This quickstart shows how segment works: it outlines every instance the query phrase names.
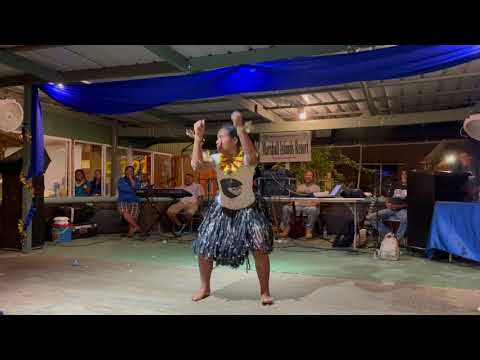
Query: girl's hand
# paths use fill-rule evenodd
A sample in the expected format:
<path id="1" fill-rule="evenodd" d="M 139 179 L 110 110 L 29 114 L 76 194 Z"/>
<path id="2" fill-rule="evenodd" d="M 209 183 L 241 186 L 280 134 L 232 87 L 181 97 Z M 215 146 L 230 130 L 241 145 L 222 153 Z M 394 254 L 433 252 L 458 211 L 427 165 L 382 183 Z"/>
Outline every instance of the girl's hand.
<path id="1" fill-rule="evenodd" d="M 200 139 L 203 139 L 205 131 L 205 120 L 198 120 L 194 125 L 195 138 L 196 137 Z"/>
<path id="2" fill-rule="evenodd" d="M 243 121 L 241 113 L 237 111 L 234 111 L 231 116 L 231 119 L 234 127 L 237 128 L 243 126 Z"/>

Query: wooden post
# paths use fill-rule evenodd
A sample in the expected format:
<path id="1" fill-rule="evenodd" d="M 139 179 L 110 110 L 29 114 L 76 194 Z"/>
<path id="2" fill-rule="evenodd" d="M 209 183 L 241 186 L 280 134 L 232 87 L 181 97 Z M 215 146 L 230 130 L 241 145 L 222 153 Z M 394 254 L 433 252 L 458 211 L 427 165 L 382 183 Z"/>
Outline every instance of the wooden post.
<path id="1" fill-rule="evenodd" d="M 117 182 L 119 177 L 120 171 L 118 161 L 118 155 L 117 151 L 118 143 L 118 121 L 114 119 L 114 123 L 112 127 L 112 157 L 111 162 L 112 160 L 111 169 L 111 196 L 115 196 L 117 192 Z"/>
<path id="2" fill-rule="evenodd" d="M 32 99 L 33 93 L 32 82 L 33 81 L 29 80 L 24 83 L 24 101 L 23 108 L 24 112 L 23 131 L 23 170 L 24 176 L 27 176 L 31 161 L 31 139 Z M 23 185 L 22 204 L 22 221 L 26 216 L 31 206 L 32 202 L 32 193 Z M 22 247 L 22 252 L 27 253 L 32 250 L 32 226 L 28 226 Z"/>
<path id="3" fill-rule="evenodd" d="M 31 225 L 32 233 L 32 248 L 36 248 L 40 247 L 44 244 L 46 235 L 46 224 L 44 200 L 44 193 L 45 189 L 44 182 L 44 175 L 32 177 L 32 183 L 35 193 L 35 199 L 34 197 L 36 211 L 33 217 Z"/>
<path id="4" fill-rule="evenodd" d="M 357 184 L 357 188 L 360 188 L 361 173 L 362 169 L 363 157 L 363 147 L 364 146 L 360 145 L 360 151 L 358 173 Z"/>

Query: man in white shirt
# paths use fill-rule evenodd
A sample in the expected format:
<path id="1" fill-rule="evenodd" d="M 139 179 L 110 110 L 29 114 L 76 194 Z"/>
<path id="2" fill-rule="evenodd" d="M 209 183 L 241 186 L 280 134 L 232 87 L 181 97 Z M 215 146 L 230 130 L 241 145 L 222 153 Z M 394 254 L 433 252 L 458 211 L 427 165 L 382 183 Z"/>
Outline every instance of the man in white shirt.
<path id="1" fill-rule="evenodd" d="M 306 200 L 301 201 L 296 201 L 295 204 L 297 215 L 301 212 L 308 217 L 306 225 L 306 229 L 305 238 L 309 239 L 312 238 L 312 230 L 316 221 L 317 221 L 319 214 L 319 206 L 314 202 Z M 297 186 L 296 192 L 302 194 L 312 194 L 320 192 L 319 186 L 314 183 L 314 175 L 312 171 L 306 171 L 304 174 L 304 183 Z M 282 237 L 288 237 L 290 220 L 293 213 L 293 207 L 290 205 L 285 205 L 282 210 L 282 226 L 283 232 L 279 235 Z"/>
<path id="2" fill-rule="evenodd" d="M 191 174 L 186 174 L 184 178 L 184 185 L 178 188 L 185 190 L 193 195 L 189 197 L 182 198 L 176 203 L 170 206 L 167 211 L 168 218 L 176 225 L 175 233 L 179 235 L 185 230 L 186 224 L 181 224 L 177 216 L 181 212 L 183 211 L 188 223 L 198 210 L 199 206 L 202 202 L 205 195 L 204 191 L 202 186 L 194 182 L 193 175 Z"/>

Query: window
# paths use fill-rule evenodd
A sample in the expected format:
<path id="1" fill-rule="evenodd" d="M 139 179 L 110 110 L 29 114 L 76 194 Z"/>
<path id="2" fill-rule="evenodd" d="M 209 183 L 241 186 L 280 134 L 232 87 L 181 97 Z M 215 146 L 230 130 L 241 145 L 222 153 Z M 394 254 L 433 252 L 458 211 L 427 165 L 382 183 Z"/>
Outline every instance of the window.
<path id="1" fill-rule="evenodd" d="M 87 143 L 75 142 L 74 147 L 74 166 L 73 170 L 82 169 L 85 173 L 88 182 L 94 179 L 95 171 L 98 170 L 103 174 L 102 149 L 102 145 L 91 144 Z"/>
<path id="2" fill-rule="evenodd" d="M 112 196 L 114 192 L 112 192 L 112 148 L 108 145 L 106 148 L 105 179 L 105 195 L 108 196 Z"/>
<path id="3" fill-rule="evenodd" d="M 171 156 L 167 155 L 159 154 L 154 154 L 154 179 L 153 183 L 155 187 L 174 187 L 175 180 L 172 176 L 172 165 Z"/>
<path id="4" fill-rule="evenodd" d="M 45 137 L 45 149 L 51 161 L 44 175 L 44 182 L 45 186 L 44 195 L 46 197 L 64 197 L 68 196 L 68 174 L 69 152 L 70 141 L 56 138 Z"/>
<path id="5" fill-rule="evenodd" d="M 117 160 L 116 158 L 118 169 L 120 176 L 120 177 L 124 176 L 124 172 L 127 165 L 129 164 L 128 159 L 128 150 L 126 149 L 121 148 L 117 148 Z"/>
<path id="6" fill-rule="evenodd" d="M 152 172 L 151 163 L 152 155 L 150 152 L 146 152 L 135 150 L 133 150 L 133 161 L 132 165 L 134 166 L 136 176 L 139 176 L 142 182 L 148 182 L 150 185 L 152 182 Z"/>

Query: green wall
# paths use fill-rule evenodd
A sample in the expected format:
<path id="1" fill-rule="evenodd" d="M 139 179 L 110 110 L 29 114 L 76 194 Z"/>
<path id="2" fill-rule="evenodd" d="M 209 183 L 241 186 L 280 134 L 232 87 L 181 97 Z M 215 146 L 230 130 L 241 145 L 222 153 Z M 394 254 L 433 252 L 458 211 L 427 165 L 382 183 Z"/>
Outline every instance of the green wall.
<path id="1" fill-rule="evenodd" d="M 87 115 L 71 112 L 69 113 L 50 108 L 44 108 L 43 117 L 45 135 L 55 136 L 60 137 L 106 144 L 112 144 L 112 132 L 111 127 L 108 123 L 108 120 L 104 120 L 106 125 L 97 124 L 89 120 L 89 116 Z M 103 119 L 97 119 L 100 121 Z"/>

